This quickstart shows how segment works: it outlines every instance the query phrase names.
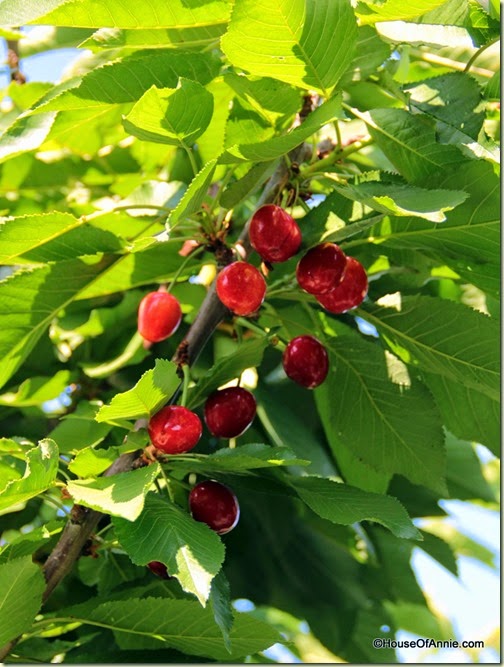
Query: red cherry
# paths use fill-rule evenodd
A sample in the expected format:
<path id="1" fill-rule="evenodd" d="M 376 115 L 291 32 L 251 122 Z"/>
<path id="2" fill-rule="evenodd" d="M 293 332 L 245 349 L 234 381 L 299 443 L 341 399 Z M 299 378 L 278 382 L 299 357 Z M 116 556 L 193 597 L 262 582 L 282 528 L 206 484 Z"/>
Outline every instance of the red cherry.
<path id="1" fill-rule="evenodd" d="M 226 486 L 214 480 L 209 480 L 200 483 L 193 487 L 189 495 L 189 505 L 192 516 L 197 521 L 206 523 L 210 528 L 219 534 L 224 534 L 232 530 L 238 523 L 240 511 L 238 501 L 233 492 Z"/>
<path id="2" fill-rule="evenodd" d="M 323 243 L 309 250 L 302 258 L 297 266 L 296 273 L 297 281 L 302 289 L 311 294 L 322 294 L 334 289 L 335 286 L 339 284 L 343 277 L 346 265 L 346 256 L 337 244 L 331 243 Z"/>
<path id="3" fill-rule="evenodd" d="M 172 295 L 166 292 L 158 292 L 160 291 L 147 294 L 140 303 L 138 314 L 138 330 L 141 336 L 148 341 L 155 343 L 164 340 L 173 334 L 177 329 L 180 324 L 182 316 L 181 308 L 178 300 Z"/>
<path id="4" fill-rule="evenodd" d="M 236 437 L 242 434 L 249 428 L 256 414 L 256 402 L 252 393 L 240 387 L 229 387 L 212 393 L 208 398 L 205 404 L 204 413 L 205 421 L 210 431 L 214 436 L 228 438 Z"/>
<path id="5" fill-rule="evenodd" d="M 216 282 L 216 288 L 217 294 L 222 303 L 234 313 L 238 315 L 245 316 L 249 315 L 257 311 L 264 299 L 266 291 L 266 283 L 263 277 L 257 268 L 246 262 L 238 261 L 227 266 L 218 274 Z"/>
<path id="6" fill-rule="evenodd" d="M 307 335 L 294 338 L 288 344 L 283 355 L 283 367 L 288 377 L 297 383 L 310 389 L 317 387 L 324 381 L 327 375 L 329 367 L 328 355 L 324 346 L 314 337 Z"/>
<path id="7" fill-rule="evenodd" d="M 152 561 L 147 564 L 147 567 L 157 576 L 164 579 L 169 579 L 170 577 L 168 574 L 166 565 L 164 563 L 157 561 Z"/>
<path id="8" fill-rule="evenodd" d="M 347 261 L 347 267 L 342 282 L 335 288 L 329 292 L 324 294 L 315 295 L 318 302 L 328 311 L 336 314 L 343 313 L 359 305 L 366 296 L 368 288 L 368 281 L 366 272 L 363 266 L 354 258 L 348 256 Z"/>
<path id="9" fill-rule="evenodd" d="M 198 416 L 186 408 L 181 406 L 167 406 L 163 408 L 151 418 L 148 424 L 148 431 L 150 439 L 153 445 L 164 453 L 171 454 L 177 454 L 189 451 L 196 446 L 202 434 L 202 425 Z"/>
<path id="10" fill-rule="evenodd" d="M 292 217 L 280 207 L 272 204 L 268 204 L 258 209 L 252 217 L 249 228 L 249 236 L 252 247 L 257 251 L 263 260 L 271 263 L 278 262 L 284 262 L 296 254 L 300 246 L 302 238 L 300 229 Z"/>

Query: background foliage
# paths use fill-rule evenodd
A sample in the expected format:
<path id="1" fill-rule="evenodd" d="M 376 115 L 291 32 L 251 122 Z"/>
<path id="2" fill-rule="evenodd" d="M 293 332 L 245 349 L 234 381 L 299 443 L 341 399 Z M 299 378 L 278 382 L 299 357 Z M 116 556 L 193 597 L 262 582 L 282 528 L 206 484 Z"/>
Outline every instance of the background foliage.
<path id="1" fill-rule="evenodd" d="M 11 648 L 7 662 L 269 662 L 263 651 L 280 641 L 301 661 L 393 662 L 393 649 L 374 650 L 372 637 L 392 637 L 399 628 L 438 639 L 453 639 L 453 629 L 433 610 L 410 568 L 411 551 L 417 546 L 455 574 L 460 552 L 485 560 L 486 552 L 447 528 L 439 500 L 449 498 L 496 507 L 494 464 L 480 465 L 475 442 L 499 455 L 499 121 L 500 73 L 494 45 L 499 35 L 499 3 L 464 0 L 358 0 L 279 0 L 274 6 L 261 0 L 135 0 L 32 0 L 22 3 L 0 2 L 0 35 L 9 41 L 12 78 L 1 105 L 0 172 L 0 355 L 0 506 L 2 533 L 0 557 L 0 644 Z M 188 406 L 199 411 L 210 391 L 241 376 L 258 400 L 258 417 L 233 448 L 205 433 L 195 452 L 103 478 L 102 474 L 118 457 L 148 445 L 144 421 L 172 397 L 180 385 L 172 357 L 197 316 L 217 267 L 208 240 L 235 243 L 273 174 L 273 195 L 300 221 L 304 250 L 324 240 L 334 241 L 367 268 L 370 294 L 356 311 L 332 316 L 295 286 L 295 258 L 269 272 L 267 298 L 255 322 L 225 318 L 192 366 Z M 79 561 L 42 606 L 45 584 L 41 568 L 60 537 L 73 503 L 105 513 Z M 196 477 L 220 479 L 233 488 L 241 504 L 241 523 L 223 539 L 189 516 L 186 490 Z M 327 382 L 311 393 L 290 383 L 281 370 L 281 348 L 274 342 L 312 332 L 327 346 L 332 366 Z M 166 282 L 181 302 L 185 320 L 174 337 L 146 349 L 136 331 L 136 312 L 142 296 Z M 83 50 L 60 83 L 24 82 L 15 58 L 77 45 Z M 161 581 L 144 567 L 151 559 L 165 562 L 173 579 Z M 253 610 L 239 614 L 230 604 L 239 598 L 253 602 Z M 180 254 L 185 241 L 199 241 L 197 252 Z M 42 30 L 19 30 L 26 25 L 53 26 Z"/>

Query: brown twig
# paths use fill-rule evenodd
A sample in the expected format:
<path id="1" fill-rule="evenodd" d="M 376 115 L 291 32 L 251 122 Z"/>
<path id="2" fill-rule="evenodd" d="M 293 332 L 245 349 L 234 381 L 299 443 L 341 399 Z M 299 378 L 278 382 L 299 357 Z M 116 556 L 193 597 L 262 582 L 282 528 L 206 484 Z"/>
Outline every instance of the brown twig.
<path id="1" fill-rule="evenodd" d="M 63 578 L 69 573 L 80 556 L 84 546 L 104 514 L 76 505 L 68 522 L 58 542 L 45 563 L 43 569 L 47 584 L 43 597 L 44 603 Z M 196 317 L 179 349 L 184 351 L 184 363 L 193 364 L 216 328 L 229 312 L 217 297 L 214 281 L 208 292 Z M 283 160 L 267 183 L 258 203 L 259 206 L 274 200 L 277 193 L 286 181 L 287 168 Z M 142 453 L 138 451 L 133 453 L 123 454 L 105 471 L 104 476 L 109 476 L 134 469 L 135 463 Z M 248 222 L 243 230 L 238 242 L 243 250 L 242 256 L 246 258 L 252 250 L 248 238 Z M 8 655 L 19 639 L 19 636 L 0 649 L 0 661 Z M 302 145 L 290 153 L 291 161 L 302 161 L 306 147 Z M 178 363 L 180 354 L 178 350 L 173 360 Z"/>

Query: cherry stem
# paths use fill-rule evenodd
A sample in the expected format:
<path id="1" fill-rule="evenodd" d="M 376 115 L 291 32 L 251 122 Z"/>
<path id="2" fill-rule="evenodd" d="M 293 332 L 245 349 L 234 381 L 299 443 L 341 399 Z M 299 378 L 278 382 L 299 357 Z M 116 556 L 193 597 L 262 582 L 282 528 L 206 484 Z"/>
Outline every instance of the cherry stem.
<path id="1" fill-rule="evenodd" d="M 188 263 L 198 255 L 202 253 L 206 249 L 200 246 L 193 249 L 187 256 L 181 264 L 177 270 L 174 276 L 170 282 L 170 285 L 166 288 L 166 292 L 170 293 L 173 288 L 176 284 L 178 279 L 182 274 Z"/>
<path id="2" fill-rule="evenodd" d="M 191 380 L 190 373 L 190 367 L 186 364 L 182 364 L 183 378 L 183 386 L 182 395 L 180 403 L 181 407 L 186 407 L 187 401 L 189 384 Z"/>

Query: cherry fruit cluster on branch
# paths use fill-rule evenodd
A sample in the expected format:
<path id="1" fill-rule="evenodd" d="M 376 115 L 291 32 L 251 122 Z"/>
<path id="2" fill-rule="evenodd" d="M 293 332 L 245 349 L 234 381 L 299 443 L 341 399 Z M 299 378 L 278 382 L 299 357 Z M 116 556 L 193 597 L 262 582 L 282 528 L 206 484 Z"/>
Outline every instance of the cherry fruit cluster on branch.
<path id="1" fill-rule="evenodd" d="M 366 272 L 360 263 L 352 257 L 348 257 L 336 243 L 322 243 L 308 250 L 297 263 L 296 276 L 299 287 L 313 296 L 329 312 L 342 313 L 359 305 L 366 295 L 368 285 Z M 252 217 L 249 227 L 250 244 L 267 266 L 289 260 L 299 252 L 302 244 L 302 233 L 296 221 L 282 208 L 274 204 L 268 204 L 259 208 Z M 239 386 L 217 389 L 207 397 L 204 408 L 204 421 L 210 433 L 215 437 L 232 439 L 241 435 L 252 425 L 256 412 L 256 400 L 251 392 Z M 266 280 L 260 270 L 246 261 L 232 261 L 219 272 L 216 281 L 216 294 L 224 306 L 236 315 L 247 317 L 255 314 L 265 299 L 267 288 Z M 182 405 L 167 405 L 152 416 L 148 424 L 148 431 L 151 443 L 161 455 L 176 455 L 191 451 L 198 443 L 203 433 L 203 425 L 198 415 Z M 205 523 L 219 534 L 226 534 L 238 524 L 240 510 L 238 501 L 232 490 L 215 480 L 206 480 L 194 485 L 189 494 L 189 508 L 194 519 Z M 323 344 L 313 335 L 301 335 L 287 342 L 281 361 L 286 374 L 292 380 L 305 388 L 312 389 L 323 383 L 329 371 L 329 357 Z M 178 300 L 162 288 L 144 297 L 138 310 L 138 331 L 145 340 L 151 343 L 162 341 L 175 333 L 180 323 L 182 315 Z M 154 560 L 148 566 L 154 574 L 164 578 L 168 576 L 166 565 Z"/>

